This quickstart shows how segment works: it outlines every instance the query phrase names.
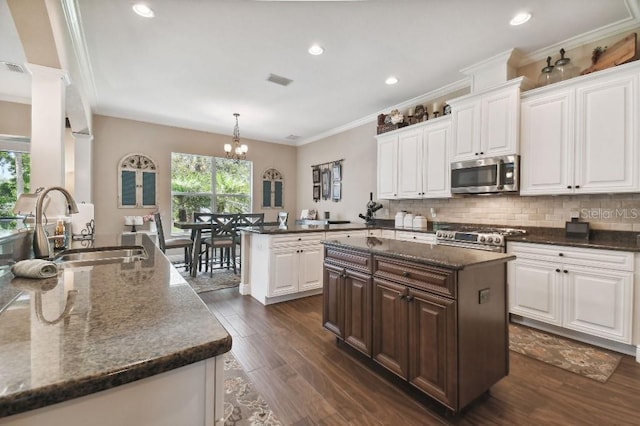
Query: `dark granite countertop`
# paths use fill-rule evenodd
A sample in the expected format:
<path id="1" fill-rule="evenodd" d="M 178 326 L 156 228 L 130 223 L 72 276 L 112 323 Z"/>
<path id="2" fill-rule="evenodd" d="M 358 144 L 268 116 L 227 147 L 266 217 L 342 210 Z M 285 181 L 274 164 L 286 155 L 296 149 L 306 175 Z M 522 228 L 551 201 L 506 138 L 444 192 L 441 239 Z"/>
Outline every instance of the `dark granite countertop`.
<path id="1" fill-rule="evenodd" d="M 360 230 L 377 229 L 377 226 L 369 226 L 363 223 L 351 223 L 347 224 L 314 225 L 300 225 L 296 224 L 285 227 L 273 226 L 245 227 L 238 228 L 241 230 L 252 233 L 277 235 L 295 233 L 319 232 L 342 231 L 351 231 Z"/>
<path id="2" fill-rule="evenodd" d="M 5 268 L 0 278 L 0 300 L 4 293 L 9 304 L 0 314 L 0 418 L 111 388 L 222 354 L 231 350 L 232 338 L 194 291 L 146 235 L 96 237 L 96 246 L 130 245 L 136 243 L 144 245 L 149 255 L 148 259 L 129 263 L 116 263 L 70 268 L 60 271 L 57 277 L 44 280 L 17 279 Z M 70 291 L 77 291 L 74 308 L 66 318 L 62 314 Z M 91 244 L 85 241 L 75 245 Z"/>
<path id="3" fill-rule="evenodd" d="M 635 232 L 595 230 L 590 230 L 588 239 L 583 239 L 566 237 L 564 228 L 541 228 L 530 227 L 526 228 L 527 234 L 520 236 L 513 236 L 507 237 L 507 242 L 521 242 L 567 246 L 587 248 L 603 249 L 634 252 L 640 252 L 640 233 Z"/>
<path id="4" fill-rule="evenodd" d="M 504 262 L 515 259 L 513 255 L 477 250 L 472 250 L 455 247 L 402 241 L 373 237 L 355 238 L 322 241 L 325 245 L 345 248 L 408 261 L 450 269 L 458 270 L 494 262 Z"/>

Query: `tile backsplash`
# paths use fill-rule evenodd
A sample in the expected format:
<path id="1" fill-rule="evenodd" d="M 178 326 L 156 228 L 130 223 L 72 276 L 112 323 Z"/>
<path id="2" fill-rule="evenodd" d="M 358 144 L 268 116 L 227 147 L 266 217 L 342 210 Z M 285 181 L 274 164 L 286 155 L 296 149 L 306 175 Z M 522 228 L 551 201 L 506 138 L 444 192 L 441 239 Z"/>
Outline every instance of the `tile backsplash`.
<path id="1" fill-rule="evenodd" d="M 389 218 L 393 218 L 397 212 L 402 210 L 426 216 L 429 221 L 438 222 L 473 223 L 502 225 L 514 227 L 521 226 L 531 226 L 564 228 L 566 222 L 577 216 L 582 221 L 589 222 L 592 229 L 624 231 L 640 231 L 640 193 L 627 194 L 575 195 L 526 197 L 515 195 L 485 195 L 462 196 L 445 199 L 403 200 L 390 200 L 388 206 Z M 431 209 L 435 211 L 436 216 L 432 218 Z"/>

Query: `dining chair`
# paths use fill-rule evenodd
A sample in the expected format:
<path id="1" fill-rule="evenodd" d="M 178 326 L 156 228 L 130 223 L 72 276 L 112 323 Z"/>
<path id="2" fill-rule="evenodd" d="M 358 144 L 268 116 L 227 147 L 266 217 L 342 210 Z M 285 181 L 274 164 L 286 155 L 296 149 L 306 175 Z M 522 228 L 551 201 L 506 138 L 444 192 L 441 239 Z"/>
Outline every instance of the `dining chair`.
<path id="1" fill-rule="evenodd" d="M 198 270 L 201 271 L 203 263 L 205 266 L 205 273 L 208 269 L 209 265 L 209 251 L 206 245 L 203 240 L 211 235 L 210 227 L 209 229 L 196 230 L 192 230 L 191 238 L 195 241 L 195 232 L 200 232 L 201 236 L 201 246 L 200 250 L 199 259 L 194 259 L 194 262 L 197 262 Z M 211 222 L 211 217 L 213 213 L 209 212 L 193 212 L 193 222 Z"/>
<path id="2" fill-rule="evenodd" d="M 238 214 L 237 227 L 241 227 L 245 226 L 248 227 L 259 226 L 263 226 L 265 222 L 264 219 L 264 213 L 242 213 Z M 241 254 L 241 235 L 236 231 L 236 242 L 240 249 Z M 238 259 L 239 266 L 241 267 L 242 263 L 241 255 Z"/>
<path id="3" fill-rule="evenodd" d="M 184 262 L 185 270 L 189 270 L 192 266 L 191 252 L 193 244 L 193 239 L 184 237 L 170 238 L 166 239 L 165 236 L 160 213 L 154 213 L 154 220 L 156 224 L 157 230 L 158 245 L 162 252 L 165 253 L 167 249 L 173 249 L 184 248 Z"/>
<path id="4" fill-rule="evenodd" d="M 232 263 L 234 273 L 237 274 L 236 253 L 237 220 L 238 214 L 211 214 L 211 233 L 209 237 L 204 239 L 204 243 L 207 247 L 207 251 L 211 248 L 210 271 L 210 276 L 213 276 L 214 263 L 216 263 L 216 251 L 219 251 L 219 269 L 224 268 L 225 258 L 227 263 L 226 269 L 229 269 Z"/>

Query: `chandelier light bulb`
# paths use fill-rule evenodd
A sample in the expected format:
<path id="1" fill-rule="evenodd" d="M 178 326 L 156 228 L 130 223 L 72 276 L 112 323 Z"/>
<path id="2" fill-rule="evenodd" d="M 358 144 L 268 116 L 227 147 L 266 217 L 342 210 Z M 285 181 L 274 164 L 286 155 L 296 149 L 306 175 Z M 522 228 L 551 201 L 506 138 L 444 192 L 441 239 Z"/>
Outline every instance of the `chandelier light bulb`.
<path id="1" fill-rule="evenodd" d="M 224 150 L 226 153 L 230 153 L 232 150 L 232 145 L 228 143 L 226 144 L 224 144 Z"/>
<path id="2" fill-rule="evenodd" d="M 240 143 L 240 137 L 239 126 L 238 121 L 239 113 L 233 113 L 236 121 L 235 126 L 233 131 L 233 135 L 231 143 L 224 144 L 224 150 L 226 154 L 226 158 L 232 159 L 236 162 L 246 159 L 246 154 L 248 151 L 248 145 Z"/>

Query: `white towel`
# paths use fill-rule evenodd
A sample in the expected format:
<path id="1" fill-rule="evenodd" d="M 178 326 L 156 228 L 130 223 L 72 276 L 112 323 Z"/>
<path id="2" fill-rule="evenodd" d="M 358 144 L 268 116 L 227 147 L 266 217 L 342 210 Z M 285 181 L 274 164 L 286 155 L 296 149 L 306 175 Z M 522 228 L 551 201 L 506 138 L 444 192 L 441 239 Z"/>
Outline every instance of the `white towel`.
<path id="1" fill-rule="evenodd" d="M 55 277 L 57 274 L 57 267 L 55 263 L 42 259 L 26 259 L 18 262 L 11 266 L 11 272 L 17 277 L 41 279 Z"/>

